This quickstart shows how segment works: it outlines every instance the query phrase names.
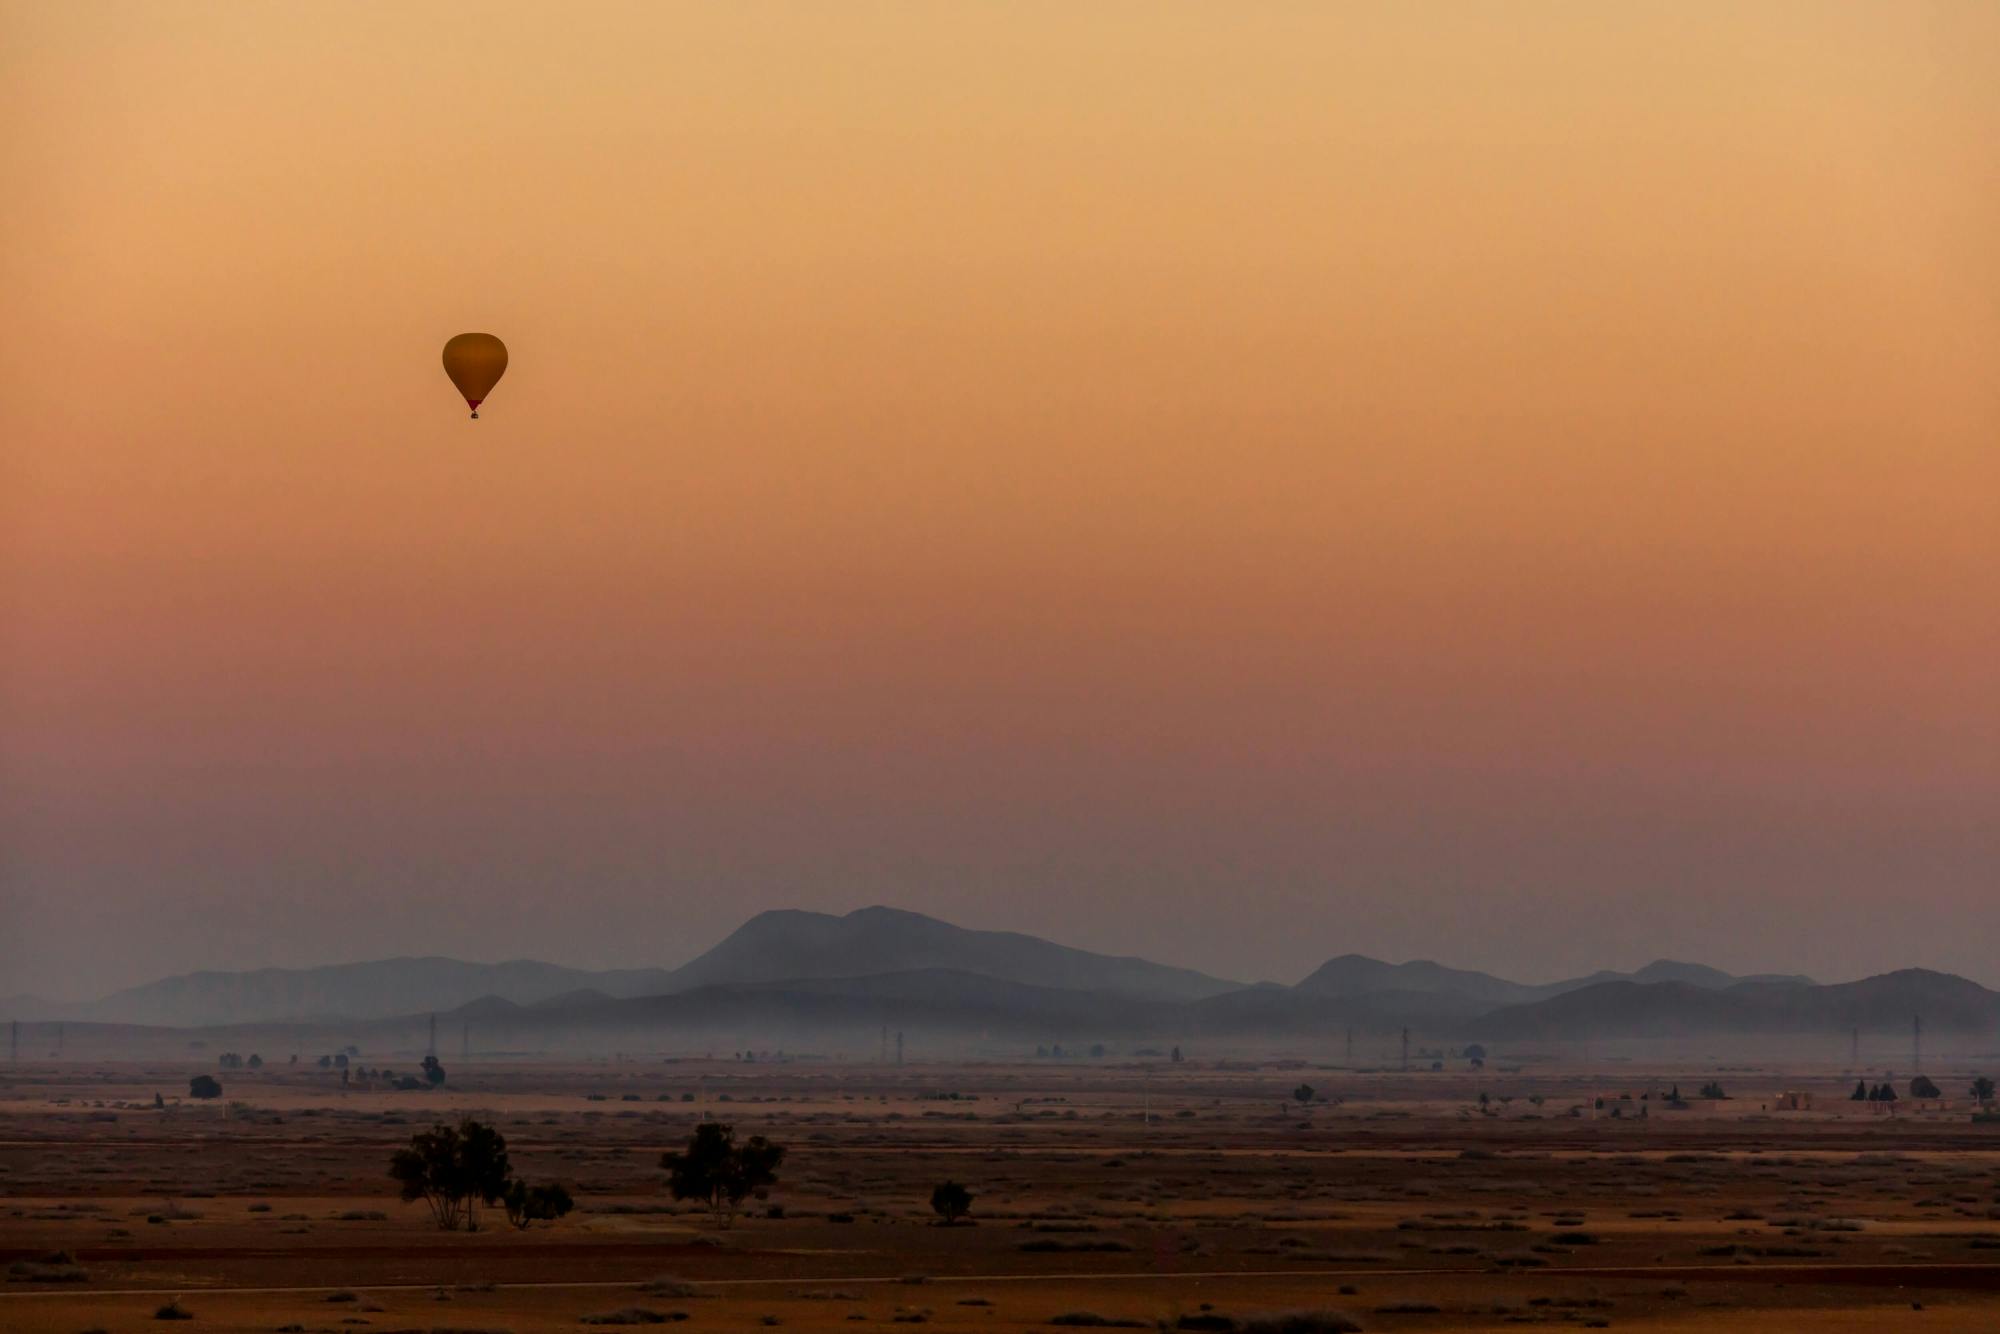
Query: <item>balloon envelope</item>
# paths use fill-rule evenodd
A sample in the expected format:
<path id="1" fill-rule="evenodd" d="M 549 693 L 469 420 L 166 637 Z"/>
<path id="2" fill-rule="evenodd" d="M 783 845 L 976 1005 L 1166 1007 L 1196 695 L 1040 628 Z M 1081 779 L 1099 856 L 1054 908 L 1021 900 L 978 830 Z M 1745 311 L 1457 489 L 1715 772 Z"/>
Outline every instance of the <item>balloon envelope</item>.
<path id="1" fill-rule="evenodd" d="M 498 337 L 484 333 L 462 333 L 450 339 L 443 349 L 443 365 L 447 374 L 476 416 L 479 405 L 490 393 L 506 370 L 508 359 L 506 347 Z"/>

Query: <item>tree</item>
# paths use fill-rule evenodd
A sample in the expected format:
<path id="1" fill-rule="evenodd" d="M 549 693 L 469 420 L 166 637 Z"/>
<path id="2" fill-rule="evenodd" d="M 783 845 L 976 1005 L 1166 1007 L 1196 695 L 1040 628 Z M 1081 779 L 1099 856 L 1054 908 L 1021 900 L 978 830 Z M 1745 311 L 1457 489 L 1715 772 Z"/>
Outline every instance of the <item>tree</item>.
<path id="1" fill-rule="evenodd" d="M 454 1231 L 463 1221 L 469 1231 L 478 1231 L 477 1206 L 502 1202 L 508 1189 L 510 1164 L 504 1138 L 493 1128 L 468 1118 L 455 1127 L 438 1124 L 430 1131 L 412 1135 L 410 1147 L 397 1151 L 390 1162 L 389 1175 L 401 1185 L 401 1198 L 407 1203 L 423 1198 L 441 1229 Z"/>
<path id="2" fill-rule="evenodd" d="M 1487 1058 L 1487 1051 L 1482 1045 L 1475 1043 L 1464 1048 L 1462 1052 L 1463 1059 L 1482 1062 Z"/>
<path id="3" fill-rule="evenodd" d="M 1970 1092 L 1973 1099 L 1982 1104 L 1988 1103 L 1994 1100 L 1996 1089 L 1995 1081 L 1991 1077 L 1982 1076 L 1975 1079 L 1971 1085 Z"/>
<path id="4" fill-rule="evenodd" d="M 423 1060 L 421 1067 L 425 1081 L 432 1086 L 442 1085 L 446 1079 L 446 1072 L 435 1055 L 427 1055 Z"/>
<path id="5" fill-rule="evenodd" d="M 247 1058 L 247 1066 L 251 1069 L 261 1069 L 264 1063 L 260 1055 L 253 1053 Z"/>
<path id="6" fill-rule="evenodd" d="M 1303 1106 L 1310 1104 L 1315 1095 L 1313 1088 L 1309 1084 L 1302 1083 L 1293 1090 L 1293 1099 Z"/>
<path id="7" fill-rule="evenodd" d="M 1871 1094 L 1865 1080 L 1858 1080 L 1854 1090 L 1850 1096 L 1850 1100 L 1863 1101 L 1867 1100 Z"/>
<path id="8" fill-rule="evenodd" d="M 1912 1080 L 1910 1086 L 1910 1097 L 1922 1100 L 1937 1099 L 1942 1096 L 1941 1091 L 1931 1079 L 1923 1075 L 1917 1075 Z"/>
<path id="9" fill-rule="evenodd" d="M 535 1221 L 555 1221 L 573 1210 L 573 1200 L 568 1190 L 557 1182 L 530 1187 L 518 1180 L 509 1181 L 503 1200 L 508 1221 L 518 1229 L 525 1230 Z"/>
<path id="10" fill-rule="evenodd" d="M 737 1144 L 731 1125 L 706 1121 L 690 1136 L 685 1152 L 664 1152 L 659 1163 L 669 1174 L 669 1188 L 675 1200 L 696 1199 L 703 1201 L 717 1217 L 729 1222 L 742 1199 L 775 1183 L 777 1170 L 787 1150 L 759 1135 Z"/>
<path id="11" fill-rule="evenodd" d="M 204 1074 L 195 1076 L 189 1080 L 189 1095 L 194 1098 L 206 1100 L 220 1097 L 223 1091 L 221 1084 L 213 1076 Z"/>
<path id="12" fill-rule="evenodd" d="M 1183 1063 L 1184 1059 L 1180 1046 L 1176 1045 L 1171 1049 L 1170 1058 L 1170 1062 L 1176 1064 Z"/>
<path id="13" fill-rule="evenodd" d="M 974 1197 L 963 1185 L 952 1181 L 947 1181 L 937 1185 L 932 1192 L 930 1200 L 931 1207 L 941 1218 L 944 1225 L 949 1226 L 968 1213 Z"/>
<path id="14" fill-rule="evenodd" d="M 243 1058 L 239 1053 L 231 1052 L 223 1052 L 218 1058 L 218 1066 L 223 1069 L 240 1069 L 243 1065 Z"/>
<path id="15" fill-rule="evenodd" d="M 1716 1100 L 1725 1100 L 1727 1096 L 1718 1081 L 1710 1081 L 1699 1089 L 1699 1096 L 1705 1099 Z"/>

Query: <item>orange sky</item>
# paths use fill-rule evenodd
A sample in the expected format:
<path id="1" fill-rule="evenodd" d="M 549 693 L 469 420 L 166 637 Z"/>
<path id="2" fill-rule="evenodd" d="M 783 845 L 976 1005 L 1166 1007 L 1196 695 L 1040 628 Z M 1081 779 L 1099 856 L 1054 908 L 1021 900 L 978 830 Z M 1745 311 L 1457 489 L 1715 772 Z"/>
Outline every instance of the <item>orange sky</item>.
<path id="1" fill-rule="evenodd" d="M 1838 976 L 1920 962 L 2000 983 L 2000 276 L 2000 11 L 1978 4 L 1020 5 L 0 4 L 0 989 L 69 994 L 176 970 L 426 951 L 617 964 L 678 961 L 756 908 L 887 902 L 1246 976 L 1292 977 L 1346 949 L 1542 976 L 1669 955 Z M 511 371 L 473 424 L 436 363 L 444 338 L 469 328 L 507 339 Z"/>

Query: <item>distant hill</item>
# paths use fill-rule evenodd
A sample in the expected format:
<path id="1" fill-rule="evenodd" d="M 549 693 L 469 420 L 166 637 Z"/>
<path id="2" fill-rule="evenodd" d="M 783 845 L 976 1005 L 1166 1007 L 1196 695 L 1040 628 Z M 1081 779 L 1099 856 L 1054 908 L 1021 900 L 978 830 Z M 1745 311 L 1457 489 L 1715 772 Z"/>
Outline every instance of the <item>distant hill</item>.
<path id="1" fill-rule="evenodd" d="M 1907 969 L 1847 983 L 1823 986 L 1789 980 L 1740 982 L 1721 988 L 1697 986 L 1683 981 L 1599 983 L 1536 1002 L 1503 1008 L 1467 1025 L 1469 1035 L 1490 1040 L 1564 1040 L 1835 1032 L 1857 1027 L 1867 1031 L 1907 1031 L 1914 1015 L 1922 1015 L 1925 1025 L 1934 1032 L 1981 1032 L 2000 1027 L 2000 995 L 1962 977 L 1921 969 Z"/>
<path id="2" fill-rule="evenodd" d="M 1741 978 L 1705 965 L 1659 959 L 1632 973 L 1609 970 L 1547 984 L 1523 984 L 1478 971 L 1455 969 L 1423 959 L 1395 965 L 1354 953 L 1333 958 L 1297 984 L 1299 991 L 1322 995 L 1364 995 L 1390 991 L 1416 992 L 1458 998 L 1460 1009 L 1468 1005 L 1480 1009 L 1528 1003 L 1611 982 L 1661 983 L 1674 982 L 1705 989 L 1722 989 L 1749 981 L 1793 985 L 1814 985 L 1804 976 L 1765 974 Z"/>
<path id="3" fill-rule="evenodd" d="M 867 976 L 914 971 L 945 970 L 1058 989 L 1103 992 L 1152 999 L 1190 1000 L 1240 989 L 1242 984 L 1129 956 L 1111 956 L 1068 947 L 1026 934 L 965 929 L 921 914 L 884 907 L 868 907 L 840 916 L 796 910 L 769 911 L 759 914 L 711 950 L 672 973 L 672 991 L 701 986 Z"/>
<path id="4" fill-rule="evenodd" d="M 1196 1036 L 1335 1042 L 1347 1030 L 1381 1033 L 1412 1025 L 1429 1036 L 1548 1041 L 1906 1028 L 1915 1013 L 1938 1033 L 2000 1030 L 2000 995 L 1953 975 L 1912 969 L 1827 987 L 1793 974 L 1738 977 L 1705 965 L 1661 959 L 1631 973 L 1608 971 L 1546 984 L 1529 984 L 1424 960 L 1393 964 L 1351 952 L 1332 958 L 1293 987 L 1239 983 L 1134 957 L 1099 954 L 1019 933 L 967 929 L 914 912 L 871 906 L 841 915 L 792 910 L 763 912 L 682 967 L 592 971 L 527 960 L 482 964 L 440 957 L 402 958 L 312 968 L 190 972 L 75 1006 L 11 997 L 0 1019 L 137 1027 L 166 1030 L 260 1031 L 263 1045 L 277 1049 L 305 1042 L 307 1034 L 363 1033 L 396 1042 L 434 1013 L 468 1024 L 482 1039 L 534 1050 L 586 1047 L 600 1038 L 769 1046 L 776 1035 L 823 1045 L 879 1042 L 882 1025 L 922 1034 L 1059 1041 Z"/>
<path id="5" fill-rule="evenodd" d="M 438 957 L 392 959 L 300 969 L 268 968 L 242 972 L 204 971 L 174 976 L 82 1004 L 50 1007 L 38 1017 L 112 1023 L 187 1026 L 374 1018 L 453 1009 L 483 997 L 497 997 L 523 1005 L 587 987 L 613 995 L 636 995 L 665 987 L 668 974 L 660 969 L 593 972 L 527 960 L 488 964 Z"/>
<path id="6" fill-rule="evenodd" d="M 1323 996 L 1357 996 L 1383 992 L 1404 992 L 1456 997 L 1481 1009 L 1533 1000 L 1542 989 L 1512 982 L 1481 972 L 1454 969 L 1426 960 L 1392 964 L 1357 954 L 1347 954 L 1331 959 L 1297 984 L 1296 991 Z"/>
<path id="7" fill-rule="evenodd" d="M 945 969 L 1037 986 L 1166 1000 L 1194 999 L 1238 989 L 1237 983 L 1140 959 L 1087 952 L 1023 934 L 965 929 L 921 914 L 874 906 L 839 916 L 790 909 L 759 914 L 713 948 L 679 969 L 583 970 L 523 959 L 489 965 L 441 957 L 401 958 L 300 969 L 267 968 L 241 972 L 207 971 L 177 975 L 82 1004 L 59 1005 L 24 996 L 13 998 L 0 1018 L 175 1026 L 203 1026 L 374 1019 L 457 1008 L 485 997 L 520 1005 L 586 1009 L 594 998 L 629 999 L 705 988 Z"/>

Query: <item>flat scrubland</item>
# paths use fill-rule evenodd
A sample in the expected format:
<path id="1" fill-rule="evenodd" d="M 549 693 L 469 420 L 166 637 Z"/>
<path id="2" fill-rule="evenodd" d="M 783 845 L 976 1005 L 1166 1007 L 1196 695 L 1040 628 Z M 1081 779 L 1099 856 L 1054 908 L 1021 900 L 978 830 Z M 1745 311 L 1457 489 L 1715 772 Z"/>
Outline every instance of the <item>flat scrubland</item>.
<path id="1" fill-rule="evenodd" d="M 723 1331 L 906 1323 L 985 1332 L 1098 1326 L 1259 1334 L 1502 1328 L 1531 1324 L 1670 1330 L 1992 1330 L 2000 1327 L 2000 1125 L 1972 1123 L 1968 1107 L 1886 1114 L 1845 1100 L 1855 1077 L 1691 1068 L 1608 1075 L 1551 1060 L 1523 1070 L 1403 1074 L 1281 1064 L 1073 1062 L 861 1064 L 628 1060 L 587 1063 L 453 1063 L 446 1087 L 421 1092 L 349 1091 L 319 1070 L 223 1071 L 223 1100 L 187 1100 L 188 1067 L 43 1063 L 0 1071 L 0 1329 L 29 1333 L 159 1329 L 161 1307 L 188 1314 L 193 1331 L 536 1331 L 654 1323 Z M 497 1125 L 522 1177 L 568 1183 L 578 1208 L 561 1221 L 518 1232 L 491 1209 L 477 1233 L 438 1231 L 424 1205 L 399 1202 L 385 1165 L 414 1131 L 465 1115 Z M 704 1114 L 789 1147 L 777 1186 L 727 1220 L 671 1198 L 657 1162 Z M 1731 1100 L 1676 1111 L 1638 1093 L 1722 1079 Z M 969 1222 L 940 1227 L 928 1201 L 945 1179 L 974 1192 Z M 1810 1090 L 1816 1111 L 1768 1111 L 1784 1089 Z M 1304 1108 L 1290 1095 L 1304 1081 L 1319 1097 Z M 1957 1096 L 1967 1080 L 1935 1074 Z"/>

